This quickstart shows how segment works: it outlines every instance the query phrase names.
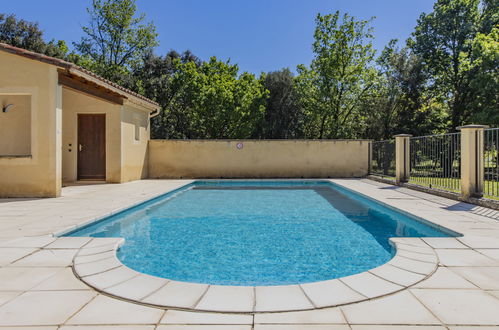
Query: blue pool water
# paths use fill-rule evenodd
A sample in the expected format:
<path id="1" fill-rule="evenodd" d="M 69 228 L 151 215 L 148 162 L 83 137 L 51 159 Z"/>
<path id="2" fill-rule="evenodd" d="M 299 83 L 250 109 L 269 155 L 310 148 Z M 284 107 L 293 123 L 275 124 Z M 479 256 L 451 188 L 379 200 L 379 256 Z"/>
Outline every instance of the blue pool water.
<path id="1" fill-rule="evenodd" d="M 144 273 L 180 281 L 226 285 L 278 285 L 304 283 L 331 279 L 363 272 L 387 262 L 395 253 L 387 240 L 391 237 L 453 236 L 451 232 L 438 229 L 330 182 L 200 181 L 71 233 L 66 236 L 124 237 L 126 241 L 118 252 L 119 259 L 128 267 Z"/>

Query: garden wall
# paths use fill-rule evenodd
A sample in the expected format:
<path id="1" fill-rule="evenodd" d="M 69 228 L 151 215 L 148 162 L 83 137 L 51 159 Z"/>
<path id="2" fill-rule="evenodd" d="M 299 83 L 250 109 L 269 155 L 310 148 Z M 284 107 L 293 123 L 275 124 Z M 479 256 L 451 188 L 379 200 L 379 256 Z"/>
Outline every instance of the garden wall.
<path id="1" fill-rule="evenodd" d="M 149 140 L 149 178 L 316 178 L 339 177 L 360 177 L 368 174 L 368 154 L 369 140 Z"/>

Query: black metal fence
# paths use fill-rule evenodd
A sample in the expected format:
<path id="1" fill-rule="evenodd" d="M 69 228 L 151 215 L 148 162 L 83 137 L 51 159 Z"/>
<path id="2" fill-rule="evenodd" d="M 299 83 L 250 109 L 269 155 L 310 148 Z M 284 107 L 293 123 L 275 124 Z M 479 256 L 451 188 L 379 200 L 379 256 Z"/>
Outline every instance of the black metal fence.
<path id="1" fill-rule="evenodd" d="M 483 190 L 484 197 L 497 199 L 499 196 L 499 128 L 492 128 L 490 129 L 485 129 L 484 132 L 484 192 Z"/>
<path id="2" fill-rule="evenodd" d="M 372 150 L 371 151 L 372 155 L 370 167 L 370 174 L 381 176 L 389 178 L 395 179 L 395 140 L 385 140 L 383 141 L 378 141 L 372 142 L 371 146 Z"/>
<path id="3" fill-rule="evenodd" d="M 409 182 L 427 187 L 459 192 L 460 188 L 461 142 L 460 133 L 450 133 L 448 134 L 414 137 L 410 138 L 410 177 Z"/>

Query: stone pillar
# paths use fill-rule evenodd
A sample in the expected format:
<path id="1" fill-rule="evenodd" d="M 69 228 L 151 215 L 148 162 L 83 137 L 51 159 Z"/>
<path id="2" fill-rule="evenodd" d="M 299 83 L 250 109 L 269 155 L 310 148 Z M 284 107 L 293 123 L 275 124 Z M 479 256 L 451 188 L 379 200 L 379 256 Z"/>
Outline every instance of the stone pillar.
<path id="1" fill-rule="evenodd" d="M 394 135 L 395 139 L 395 156 L 396 170 L 395 168 L 396 176 L 396 183 L 406 182 L 409 180 L 410 172 L 410 138 L 413 135 L 407 134 Z"/>
<path id="2" fill-rule="evenodd" d="M 483 193 L 484 181 L 484 147 L 483 130 L 489 126 L 481 125 L 467 125 L 456 128 L 461 131 L 461 190 L 463 198 L 476 197 L 481 197 Z"/>

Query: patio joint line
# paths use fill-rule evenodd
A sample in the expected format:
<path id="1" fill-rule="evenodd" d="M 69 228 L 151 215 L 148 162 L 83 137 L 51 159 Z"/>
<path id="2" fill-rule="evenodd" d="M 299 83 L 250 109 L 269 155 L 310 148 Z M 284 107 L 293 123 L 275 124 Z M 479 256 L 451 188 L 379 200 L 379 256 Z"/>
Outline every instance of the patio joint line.
<path id="1" fill-rule="evenodd" d="M 24 256 L 14 260 L 7 264 L 0 267 L 0 268 L 4 268 L 15 263 L 16 262 L 21 260 L 38 252 L 42 250 L 42 248 L 36 248 L 36 250 L 31 253 L 28 254 Z"/>
<path id="2" fill-rule="evenodd" d="M 299 283 L 298 286 L 306 298 L 311 304 L 314 308 L 315 309 L 317 309 L 318 308 L 312 300 L 307 294 L 303 288 Z"/>
<path id="3" fill-rule="evenodd" d="M 84 278 L 91 276 L 98 275 L 112 270 L 116 269 L 120 267 L 125 267 L 122 264 L 117 266 L 116 266 L 105 270 L 94 273 L 89 274 L 81 276 L 78 276 L 83 279 Z"/>
<path id="4" fill-rule="evenodd" d="M 137 274 L 131 277 L 116 283 L 106 287 L 104 287 L 102 291 L 112 288 L 119 285 L 127 282 L 140 276 L 141 274 L 142 273 L 137 273 Z M 125 298 L 128 300 L 133 300 L 131 299 Z M 113 296 L 115 296 L 114 294 Z"/>
<path id="5" fill-rule="evenodd" d="M 67 322 L 73 317 L 81 311 L 89 304 L 99 296 L 99 294 L 97 291 L 96 293 L 89 301 L 84 304 L 79 308 L 64 321 L 60 326 L 66 325 Z"/>
<path id="6" fill-rule="evenodd" d="M 161 325 L 161 321 L 165 318 L 166 312 L 169 310 L 165 309 L 164 309 L 159 319 L 156 323 L 154 327 L 155 330 Z"/>
<path id="7" fill-rule="evenodd" d="M 192 309 L 193 308 L 194 310 L 201 301 L 207 293 L 211 286 L 212 285 L 208 285 L 207 287 L 201 295 L 193 305 Z"/>
<path id="8" fill-rule="evenodd" d="M 434 262 L 419 260 L 420 259 L 416 259 L 409 257 L 401 255 L 399 255 L 396 257 L 408 259 L 414 261 L 421 262 L 429 264 L 434 264 Z"/>
<path id="9" fill-rule="evenodd" d="M 421 273 L 411 270 L 403 268 L 394 264 L 389 263 L 390 265 L 399 269 L 414 273 L 414 274 L 423 275 L 427 275 L 427 273 Z M 438 266 L 435 268 L 438 268 L 439 264 L 435 265 Z"/>
<path id="10" fill-rule="evenodd" d="M 256 288 L 257 287 L 253 286 L 253 298 L 252 311 L 255 311 L 256 306 L 257 302 L 257 299 Z M 254 324 L 254 316 L 253 318 L 253 326 Z"/>
<path id="11" fill-rule="evenodd" d="M 89 261 L 84 262 L 80 262 L 77 264 L 74 264 L 74 261 L 73 262 L 74 265 L 83 265 L 104 260 L 112 257 L 103 257 L 102 258 Z M 95 255 L 107 253 L 112 251 L 106 251 L 101 253 L 95 254 Z M 82 256 L 80 257 L 84 257 L 86 256 Z M 115 256 L 111 256 L 113 257 Z"/>
<path id="12" fill-rule="evenodd" d="M 170 280 L 166 279 L 166 283 L 162 284 L 161 286 L 154 290 L 150 293 L 147 294 L 143 297 L 137 300 L 142 303 L 147 304 L 144 300 L 161 290 L 171 282 Z"/>
<path id="13" fill-rule="evenodd" d="M 442 321 L 434 312 L 419 299 L 418 298 L 411 290 L 413 289 L 408 289 L 407 291 L 421 304 L 424 308 L 440 322 L 442 326 L 447 327 L 445 322 Z M 423 288 L 422 290 L 424 290 Z"/>
<path id="14" fill-rule="evenodd" d="M 356 290 L 352 287 L 343 281 L 342 280 L 341 278 L 338 278 L 339 281 L 347 287 L 353 291 L 357 293 L 366 299 L 360 300 L 362 301 L 372 299 L 368 297 L 360 292 Z M 356 302 L 361 302 L 359 301 L 353 301 Z M 341 304 L 344 305 L 346 304 Z"/>

